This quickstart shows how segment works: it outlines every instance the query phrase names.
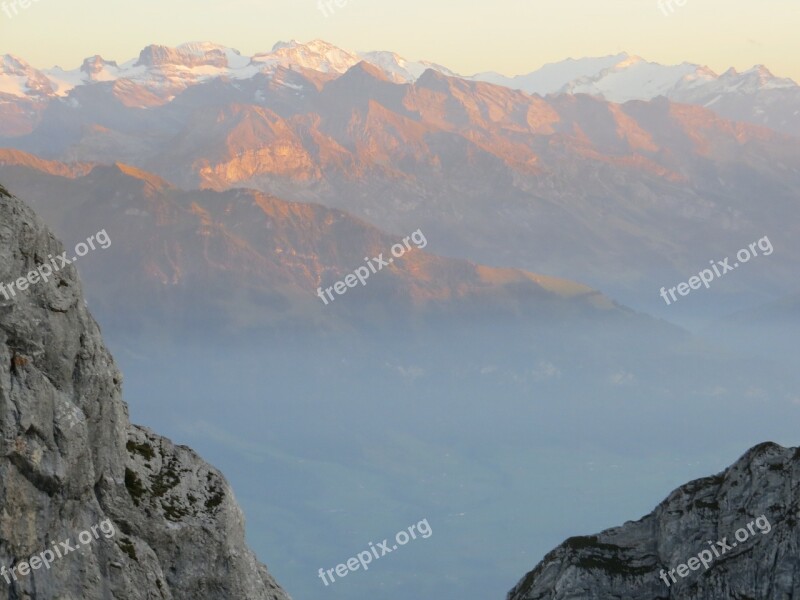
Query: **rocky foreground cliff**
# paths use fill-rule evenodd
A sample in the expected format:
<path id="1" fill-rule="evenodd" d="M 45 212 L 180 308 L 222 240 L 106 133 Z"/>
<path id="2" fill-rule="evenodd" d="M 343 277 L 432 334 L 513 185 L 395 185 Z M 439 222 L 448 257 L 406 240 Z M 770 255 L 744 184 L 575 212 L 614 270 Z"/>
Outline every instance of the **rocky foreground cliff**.
<path id="1" fill-rule="evenodd" d="M 39 281 L 13 295 L 0 293 L 0 573 L 0 598 L 34 600 L 206 600 L 289 600 L 283 591 L 245 545 L 242 514 L 224 477 L 190 450 L 131 423 L 121 393 L 122 378 L 102 340 L 99 329 L 87 310 L 74 266 L 69 265 L 45 282 Z M 0 284 L 15 281 L 63 252 L 62 246 L 28 207 L 0 187 Z M 39 556 L 54 556 L 46 568 Z"/>
<path id="2" fill-rule="evenodd" d="M 751 449 L 732 466 L 720 474 L 691 482 L 677 489 L 650 514 L 637 521 L 590 536 L 570 538 L 550 553 L 509 592 L 506 600 L 667 600 L 787 600 L 800 597 L 800 531 L 798 527 L 798 503 L 800 499 L 800 449 L 765 443 Z"/>

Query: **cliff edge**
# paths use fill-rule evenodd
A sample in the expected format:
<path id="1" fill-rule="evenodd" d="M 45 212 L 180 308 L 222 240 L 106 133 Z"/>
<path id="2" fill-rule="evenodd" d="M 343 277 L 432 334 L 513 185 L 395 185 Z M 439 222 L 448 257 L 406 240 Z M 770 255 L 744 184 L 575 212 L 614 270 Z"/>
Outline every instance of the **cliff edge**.
<path id="1" fill-rule="evenodd" d="M 243 516 L 224 477 L 187 447 L 178 446 L 146 429 L 131 424 L 121 392 L 122 379 L 85 304 L 75 268 L 68 264 L 44 280 L 42 269 L 34 283 L 0 291 L 0 559 L 0 598 L 40 600 L 290 600 L 245 544 Z M 47 264 L 56 265 L 63 248 L 32 210 L 0 186 L 0 284 L 12 283 Z"/>

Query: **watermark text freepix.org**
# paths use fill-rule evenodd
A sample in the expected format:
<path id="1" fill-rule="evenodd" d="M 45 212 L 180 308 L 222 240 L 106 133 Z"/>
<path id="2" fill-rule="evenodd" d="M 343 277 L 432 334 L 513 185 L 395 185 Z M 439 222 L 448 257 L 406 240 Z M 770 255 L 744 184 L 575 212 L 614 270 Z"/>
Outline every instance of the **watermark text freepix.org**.
<path id="1" fill-rule="evenodd" d="M 23 9 L 26 9 L 30 7 L 32 2 L 37 2 L 40 0 L 12 0 L 6 1 L 4 0 L 0 5 L 3 11 L 8 17 L 10 19 L 19 14 L 19 10 L 18 6 Z"/>
<path id="2" fill-rule="evenodd" d="M 432 530 L 426 518 L 418 523 L 398 532 L 395 536 L 395 543 L 390 547 L 389 539 L 385 539 L 376 546 L 371 542 L 369 543 L 370 549 L 358 553 L 358 555 L 349 559 L 344 563 L 338 565 L 334 568 L 325 570 L 320 567 L 318 575 L 327 586 L 336 581 L 334 573 L 340 578 L 347 576 L 350 571 L 354 572 L 361 568 L 366 572 L 371 562 L 380 558 L 394 551 L 407 544 L 412 540 L 416 540 L 418 533 L 424 540 L 432 536 Z M 327 581 L 326 575 L 331 581 Z"/>
<path id="3" fill-rule="evenodd" d="M 767 516 L 763 515 L 747 524 L 746 529 L 743 527 L 737 530 L 734 535 L 737 541 L 727 544 L 728 537 L 716 542 L 708 541 L 710 549 L 704 549 L 695 557 L 690 558 L 686 564 L 681 564 L 667 572 L 662 569 L 660 573 L 660 577 L 668 587 L 677 581 L 675 573 L 683 579 L 692 571 L 698 570 L 702 565 L 706 571 L 712 562 L 734 548 L 740 543 L 746 542 L 755 532 L 754 525 L 764 536 L 772 530 Z M 668 574 L 672 581 L 668 580 Z"/>
<path id="4" fill-rule="evenodd" d="M 8 300 L 16 296 L 17 291 L 25 291 L 30 286 L 41 281 L 48 282 L 50 277 L 56 272 L 86 255 L 91 250 L 96 250 L 95 240 L 101 249 L 107 249 L 111 244 L 110 238 L 104 229 L 89 237 L 86 242 L 80 242 L 75 247 L 75 256 L 67 259 L 67 250 L 57 257 L 47 256 L 50 262 L 42 264 L 34 270 L 30 271 L 25 277 L 21 277 L 10 283 L 0 283 L 0 293 Z"/>
<path id="5" fill-rule="evenodd" d="M 709 261 L 713 269 L 704 269 L 696 276 L 689 278 L 688 283 L 682 282 L 668 289 L 663 286 L 660 291 L 660 295 L 668 305 L 677 300 L 676 292 L 682 296 L 686 296 L 693 290 L 699 289 L 703 285 L 708 289 L 712 281 L 735 269 L 759 255 L 757 249 L 761 249 L 764 257 L 772 254 L 774 250 L 772 244 L 766 235 L 756 242 L 749 244 L 749 248 L 742 248 L 735 256 L 739 260 L 731 266 L 729 257 L 721 261 Z"/>
<path id="6" fill-rule="evenodd" d="M 62 542 L 52 542 L 53 549 L 47 549 L 37 555 L 33 555 L 26 561 L 16 563 L 10 570 L 4 565 L 0 568 L 0 574 L 9 585 L 12 579 L 18 581 L 17 575 L 26 576 L 33 570 L 37 570 L 43 566 L 49 570 L 53 562 L 72 552 L 79 551 L 81 546 L 87 546 L 100 537 L 98 531 L 102 532 L 106 539 L 113 537 L 116 532 L 113 524 L 109 518 L 91 527 L 90 530 L 81 531 L 78 535 L 76 546 L 73 546 L 69 539 Z"/>
<path id="7" fill-rule="evenodd" d="M 427 241 L 420 229 L 403 239 L 403 243 L 394 244 L 391 249 L 392 258 L 384 259 L 383 252 L 376 258 L 365 257 L 368 266 L 358 267 L 355 271 L 333 285 L 324 289 L 319 286 L 317 294 L 325 305 L 329 304 L 328 297 L 331 302 L 335 299 L 332 292 L 335 291 L 337 295 L 342 295 L 359 283 L 363 286 L 369 277 L 393 263 L 395 258 L 400 258 L 408 251 L 412 249 L 410 242 L 413 242 L 417 249 L 424 249 L 427 245 Z"/>
<path id="8" fill-rule="evenodd" d="M 339 8 L 343 8 L 347 5 L 349 0 L 318 0 L 317 7 L 322 13 L 326 19 L 335 12 L 334 5 Z"/>
<path id="9" fill-rule="evenodd" d="M 681 8 L 687 4 L 688 0 L 658 0 L 658 6 L 664 15 L 664 16 L 668 16 L 675 12 L 675 7 L 672 5 L 675 4 Z"/>

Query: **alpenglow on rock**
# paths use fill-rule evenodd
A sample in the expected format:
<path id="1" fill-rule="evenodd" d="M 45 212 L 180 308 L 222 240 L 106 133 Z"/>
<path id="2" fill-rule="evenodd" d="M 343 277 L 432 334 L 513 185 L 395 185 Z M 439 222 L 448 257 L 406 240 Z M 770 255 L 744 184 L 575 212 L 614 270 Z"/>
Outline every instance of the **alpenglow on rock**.
<path id="1" fill-rule="evenodd" d="M 674 491 L 651 513 L 638 521 L 607 530 L 597 535 L 570 538 L 551 552 L 508 593 L 507 600 L 662 600 L 781 600 L 800 597 L 800 531 L 798 527 L 798 499 L 800 495 L 800 448 L 784 448 L 773 443 L 763 443 L 751 449 L 733 465 L 720 474 L 690 482 Z M 669 587 L 660 578 L 661 570 L 668 572 L 713 546 L 721 554 L 710 561 L 707 571 L 702 564 L 682 578 L 676 573 L 676 584 L 667 576 Z M 763 515 L 769 527 L 752 526 L 754 533 L 742 542 L 744 535 L 738 532 Z"/>
<path id="2" fill-rule="evenodd" d="M 15 579 L 0 577 L 0 597 L 30 600 L 290 600 L 245 545 L 243 516 L 224 477 L 190 450 L 131 423 L 121 395 L 121 377 L 85 304 L 75 269 L 69 265 L 48 282 L 39 282 L 8 300 L 0 294 L 0 565 L 6 570 L 68 539 L 74 547 L 78 534 L 110 519 L 116 535 L 102 535 L 78 549 Z M 0 283 L 12 282 L 63 251 L 62 247 L 34 213 L 0 186 Z"/>

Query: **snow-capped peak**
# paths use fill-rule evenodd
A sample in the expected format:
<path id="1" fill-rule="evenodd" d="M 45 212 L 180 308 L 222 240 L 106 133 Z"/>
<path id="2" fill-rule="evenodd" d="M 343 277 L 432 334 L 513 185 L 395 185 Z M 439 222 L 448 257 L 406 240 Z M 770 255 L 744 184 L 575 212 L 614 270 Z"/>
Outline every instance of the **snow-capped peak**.
<path id="1" fill-rule="evenodd" d="M 0 74 L 29 77 L 42 73 L 21 58 L 10 54 L 6 54 L 1 56 L 0 57 Z"/>
<path id="2" fill-rule="evenodd" d="M 252 63 L 267 67 L 282 66 L 288 68 L 299 67 L 327 73 L 343 73 L 360 61 L 358 56 L 321 40 L 315 40 L 304 44 L 293 40 L 289 42 L 278 42 L 269 53 L 256 54 L 252 59 Z"/>
<path id="3" fill-rule="evenodd" d="M 214 51 L 224 51 L 232 50 L 239 55 L 239 52 L 222 45 L 207 41 L 194 41 L 184 43 L 177 46 L 176 49 L 185 53 L 190 53 L 199 56 L 201 56 Z"/>
<path id="4" fill-rule="evenodd" d="M 288 41 L 279 41 L 274 44 L 270 52 L 276 52 L 285 48 L 292 48 L 297 47 L 303 45 L 302 43 L 297 40 L 293 39 Z"/>
<path id="5" fill-rule="evenodd" d="M 618 63 L 595 74 L 575 80 L 559 91 L 571 93 L 585 93 L 605 98 L 614 102 L 624 102 L 635 99 L 652 99 L 659 96 L 669 96 L 671 92 L 679 88 L 695 87 L 715 77 L 707 68 L 689 63 L 684 63 L 677 65 L 663 65 L 645 60 L 637 56 L 630 56 Z"/>
<path id="6" fill-rule="evenodd" d="M 429 68 L 436 70 L 450 76 L 457 76 L 457 74 L 442 66 L 426 61 L 409 61 L 393 52 L 383 51 L 373 51 L 371 52 L 359 52 L 358 55 L 361 59 L 381 69 L 386 75 L 390 79 L 396 82 L 403 83 L 412 82 L 416 80 Z"/>
<path id="7" fill-rule="evenodd" d="M 89 77 L 94 78 L 103 73 L 112 70 L 117 70 L 118 72 L 119 67 L 116 62 L 104 60 L 100 55 L 95 55 L 95 56 L 85 59 L 80 69 L 81 72 L 86 73 Z"/>
<path id="8" fill-rule="evenodd" d="M 22 59 L 12 55 L 7 54 L 0 57 L 0 93 L 23 97 L 46 97 L 53 93 L 53 85 L 44 73 L 37 70 Z"/>
<path id="9" fill-rule="evenodd" d="M 728 69 L 719 79 L 719 83 L 724 86 L 726 92 L 735 92 L 739 94 L 750 94 L 755 93 L 760 90 L 765 90 L 797 87 L 797 83 L 791 79 L 777 77 L 771 73 L 771 71 L 762 65 L 757 65 L 749 69 L 740 73 L 735 68 Z"/>
<path id="10" fill-rule="evenodd" d="M 494 72 L 487 72 L 474 75 L 471 79 L 492 83 L 537 94 L 544 95 L 558 92 L 573 82 L 582 78 L 593 76 L 625 61 L 630 57 L 626 52 L 621 54 L 600 57 L 575 59 L 571 58 L 558 62 L 546 64 L 537 70 L 527 74 L 510 77 Z"/>
<path id="11" fill-rule="evenodd" d="M 628 68 L 643 62 L 647 62 L 642 58 L 636 55 L 629 55 L 628 56 L 626 52 L 623 59 L 613 67 L 617 70 Z"/>
<path id="12" fill-rule="evenodd" d="M 175 48 L 157 45 L 150 45 L 143 49 L 135 66 L 157 67 L 170 65 L 187 67 L 210 66 L 220 68 L 228 67 L 228 54 L 238 55 L 238 52 L 215 44 L 194 42 L 196 43 L 184 44 Z"/>

